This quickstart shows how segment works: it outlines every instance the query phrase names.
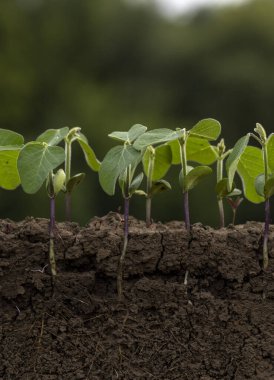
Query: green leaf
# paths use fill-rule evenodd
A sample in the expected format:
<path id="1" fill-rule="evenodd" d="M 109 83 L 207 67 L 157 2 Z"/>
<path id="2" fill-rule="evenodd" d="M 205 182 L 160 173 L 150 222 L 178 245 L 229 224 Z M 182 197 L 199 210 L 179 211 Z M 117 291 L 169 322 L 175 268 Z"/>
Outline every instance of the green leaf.
<path id="1" fill-rule="evenodd" d="M 226 163 L 226 169 L 228 177 L 228 188 L 231 192 L 233 185 L 234 178 L 240 158 L 248 144 L 249 140 L 249 134 L 245 135 L 247 136 L 244 136 L 237 141 L 232 151 L 228 157 Z"/>
<path id="2" fill-rule="evenodd" d="M 2 129 L 0 129 L 0 145 L 1 147 L 10 145 L 11 146 L 20 146 L 24 143 L 24 139 L 23 136 L 17 133 L 10 130 Z"/>
<path id="3" fill-rule="evenodd" d="M 228 197 L 233 197 L 238 196 L 242 194 L 242 191 L 240 189 L 236 188 L 232 190 L 227 196 Z"/>
<path id="4" fill-rule="evenodd" d="M 14 147 L 10 150 L 9 149 L 5 150 L 3 148 L 0 152 L 0 187 L 7 190 L 12 190 L 19 186 L 20 182 L 20 179 L 17 167 L 17 161 L 20 151 L 20 149 Z"/>
<path id="5" fill-rule="evenodd" d="M 168 129 L 163 128 L 161 129 L 155 129 L 147 132 L 138 137 L 138 138 L 134 143 L 133 145 L 135 149 L 140 150 L 144 149 L 150 145 L 154 145 L 178 139 L 178 133 L 175 131 Z"/>
<path id="6" fill-rule="evenodd" d="M 85 159 L 88 165 L 93 171 L 98 172 L 100 168 L 101 163 L 100 162 L 97 158 L 93 150 L 88 143 L 88 142 L 84 135 L 80 134 L 80 135 L 76 137 L 76 139 L 81 147 L 85 157 Z"/>
<path id="7" fill-rule="evenodd" d="M 121 131 L 115 132 L 110 133 L 108 136 L 116 140 L 123 142 L 127 142 L 132 143 L 140 136 L 144 133 L 145 133 L 147 129 L 148 128 L 140 124 L 135 124 L 126 132 Z"/>
<path id="8" fill-rule="evenodd" d="M 117 146 L 109 150 L 101 164 L 99 172 L 99 181 L 103 189 L 106 193 L 110 195 L 114 195 L 115 191 L 115 186 L 118 178 L 120 174 L 122 174 L 129 165 L 136 166 L 141 159 L 141 153 L 137 151 L 130 145 L 120 145 L 122 146 Z"/>
<path id="9" fill-rule="evenodd" d="M 183 190 L 184 186 L 184 180 L 183 169 L 181 169 L 179 173 L 179 184 L 182 190 Z M 187 175 L 192 169 L 193 171 L 193 167 L 188 165 L 187 166 L 187 171 L 186 169 Z"/>
<path id="10" fill-rule="evenodd" d="M 229 195 L 231 192 L 228 187 L 228 178 L 224 178 L 218 182 L 215 189 L 217 194 L 218 199 L 222 199 Z"/>
<path id="11" fill-rule="evenodd" d="M 135 177 L 131 183 L 129 187 L 129 191 L 130 195 L 133 195 L 139 187 L 140 186 L 143 179 L 144 175 L 145 174 L 141 173 Z"/>
<path id="12" fill-rule="evenodd" d="M 79 173 L 71 177 L 68 181 L 66 185 L 66 191 L 70 193 L 74 190 L 74 188 L 80 184 L 84 179 L 85 177 L 85 173 Z"/>
<path id="13" fill-rule="evenodd" d="M 265 193 L 265 198 L 268 199 L 274 194 L 274 177 L 272 177 L 268 179 L 265 185 L 264 191 Z"/>
<path id="14" fill-rule="evenodd" d="M 212 169 L 210 167 L 206 166 L 198 166 L 194 168 L 183 178 L 183 193 L 192 189 L 205 177 L 212 173 Z"/>
<path id="15" fill-rule="evenodd" d="M 36 140 L 37 142 L 41 142 L 41 143 L 45 142 L 47 144 L 51 146 L 54 146 L 58 144 L 65 138 L 69 131 L 69 129 L 68 127 L 64 127 L 60 129 L 49 129 L 47 130 L 39 136 L 38 137 Z"/>
<path id="16" fill-rule="evenodd" d="M 264 198 L 258 195 L 255 188 L 255 180 L 260 174 L 264 172 L 264 164 L 262 155 L 262 151 L 259 148 L 251 146 L 247 146 L 241 156 L 238 164 L 237 171 L 241 178 L 245 197 L 250 201 L 254 203 L 260 203 L 264 201 Z"/>
<path id="17" fill-rule="evenodd" d="M 208 118 L 209 119 L 204 119 L 198 122 L 194 127 L 190 129 L 190 135 L 197 137 L 203 138 L 210 141 L 212 140 L 216 140 L 219 136 L 221 132 L 221 125 L 218 121 L 214 119 Z"/>
<path id="18" fill-rule="evenodd" d="M 64 162 L 65 158 L 65 153 L 63 148 L 55 146 L 50 146 L 44 143 L 36 142 L 32 142 L 25 145 L 21 151 L 18 158 L 18 169 L 21 180 L 22 187 L 25 192 L 31 194 L 36 193 L 40 188 L 50 172 Z"/>
<path id="19" fill-rule="evenodd" d="M 270 169 L 273 174 L 274 172 L 274 133 L 271 133 L 268 138 L 267 143 L 268 160 L 268 164 Z"/>
<path id="20" fill-rule="evenodd" d="M 53 183 L 54 193 L 55 197 L 63 188 L 66 180 L 66 175 L 63 169 L 59 169 L 53 176 Z"/>
<path id="21" fill-rule="evenodd" d="M 254 181 L 256 191 L 259 196 L 264 197 L 265 197 L 265 177 L 264 173 L 263 173 L 256 177 L 255 182 Z"/>
<path id="22" fill-rule="evenodd" d="M 167 190 L 171 190 L 171 186 L 170 183 L 162 179 L 161 180 L 154 182 L 152 185 L 149 196 L 153 196 L 157 194 Z"/>
<path id="23" fill-rule="evenodd" d="M 169 169 L 171 165 L 172 161 L 172 155 L 170 147 L 167 145 L 162 145 L 160 146 L 155 148 L 155 153 L 154 166 L 152 178 L 153 181 L 156 181 L 160 179 L 165 176 Z M 146 150 L 142 160 L 143 164 L 144 171 L 146 176 L 148 175 L 148 168 L 149 164 L 150 152 Z"/>

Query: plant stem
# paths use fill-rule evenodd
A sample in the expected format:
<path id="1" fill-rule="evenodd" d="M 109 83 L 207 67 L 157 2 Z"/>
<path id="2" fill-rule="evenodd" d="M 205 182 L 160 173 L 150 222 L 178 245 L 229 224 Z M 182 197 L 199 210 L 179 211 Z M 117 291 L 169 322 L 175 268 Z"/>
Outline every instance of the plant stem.
<path id="1" fill-rule="evenodd" d="M 122 254 L 121 255 L 119 261 L 117 273 L 117 284 L 118 300 L 120 301 L 122 300 L 123 292 L 122 286 L 123 276 L 123 266 L 126 254 L 128 242 L 128 233 L 129 229 L 128 225 L 129 213 L 129 198 L 127 197 L 125 198 L 124 199 L 124 238 Z"/>
<path id="2" fill-rule="evenodd" d="M 234 226 L 235 225 L 236 217 L 236 210 L 238 209 L 232 208 L 233 215 L 232 220 L 232 225 Z"/>
<path id="3" fill-rule="evenodd" d="M 151 148 L 149 151 L 149 159 L 148 170 L 147 181 L 147 185 L 146 210 L 146 227 L 149 227 L 151 224 L 151 205 L 152 201 L 151 194 L 151 190 L 153 183 L 153 179 L 152 181 L 154 168 L 155 158 L 155 152 L 153 147 L 151 147 Z"/>
<path id="4" fill-rule="evenodd" d="M 268 257 L 268 238 L 269 234 L 270 214 L 270 202 L 269 198 L 265 200 L 265 223 L 264 228 L 263 249 L 263 269 L 267 269 L 269 260 Z M 263 153 L 265 177 L 265 185 L 268 179 L 268 156 L 267 147 L 265 143 L 262 145 Z"/>
<path id="5" fill-rule="evenodd" d="M 224 208 L 223 201 L 222 199 L 218 199 L 219 218 L 220 222 L 220 228 L 222 228 L 225 226 L 224 213 Z M 223 159 L 221 156 L 217 161 L 217 183 L 223 179 Z"/>
<path id="6" fill-rule="evenodd" d="M 264 230 L 263 249 L 263 269 L 266 270 L 268 266 L 269 261 L 268 254 L 268 238 L 269 234 L 270 218 L 270 201 L 268 197 L 265 202 L 265 223 Z"/>
<path id="7" fill-rule="evenodd" d="M 50 198 L 50 229 L 49 233 L 50 237 L 49 248 L 49 259 L 51 270 L 51 274 L 53 278 L 57 275 L 56 265 L 54 247 L 54 239 L 55 219 L 55 198 L 54 196 Z"/>
<path id="8" fill-rule="evenodd" d="M 65 140 L 65 166 L 66 182 L 66 186 L 71 176 L 71 141 Z M 67 192 L 66 191 L 65 199 L 66 219 L 67 221 L 71 221 L 71 194 Z"/>
<path id="9" fill-rule="evenodd" d="M 180 152 L 182 171 L 183 177 L 184 179 L 187 174 L 187 165 L 186 146 L 186 141 L 187 137 L 185 135 L 185 138 L 179 140 L 180 146 Z M 189 200 L 188 191 L 183 191 L 183 196 L 184 214 L 185 226 L 188 231 L 190 230 L 190 224 L 189 205 Z"/>

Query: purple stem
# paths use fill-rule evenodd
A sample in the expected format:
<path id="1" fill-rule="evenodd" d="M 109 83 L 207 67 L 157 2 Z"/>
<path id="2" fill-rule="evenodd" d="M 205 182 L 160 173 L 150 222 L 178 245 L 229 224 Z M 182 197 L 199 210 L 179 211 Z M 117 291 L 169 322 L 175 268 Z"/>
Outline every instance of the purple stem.
<path id="1" fill-rule="evenodd" d="M 270 201 L 268 197 L 265 202 L 265 222 L 264 231 L 263 250 L 263 269 L 267 269 L 268 265 L 269 258 L 268 257 L 268 241 L 270 222 Z"/>
<path id="2" fill-rule="evenodd" d="M 49 259 L 51 270 L 53 285 L 54 283 L 54 278 L 56 275 L 57 274 L 55 257 L 54 246 L 54 239 L 55 219 L 55 197 L 51 197 L 50 200 L 50 231 L 49 254 Z"/>
<path id="3" fill-rule="evenodd" d="M 122 286 L 123 274 L 123 266 L 127 249 L 128 240 L 129 226 L 128 220 L 129 218 L 129 198 L 124 198 L 124 237 L 123 248 L 119 261 L 117 273 L 117 284 L 118 300 L 120 301 L 122 300 L 123 292 Z"/>
<path id="4" fill-rule="evenodd" d="M 188 231 L 190 230 L 190 224 L 189 207 L 189 199 L 188 192 L 184 192 L 183 194 L 184 202 L 184 212 L 185 226 Z"/>

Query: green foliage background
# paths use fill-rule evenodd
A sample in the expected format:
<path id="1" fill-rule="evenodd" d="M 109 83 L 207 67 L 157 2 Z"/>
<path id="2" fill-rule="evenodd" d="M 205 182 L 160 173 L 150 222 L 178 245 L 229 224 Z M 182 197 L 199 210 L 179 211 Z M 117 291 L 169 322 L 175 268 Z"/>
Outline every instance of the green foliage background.
<path id="1" fill-rule="evenodd" d="M 274 114 L 273 110 L 274 90 L 274 2 L 270 0 L 257 0 L 240 7 L 204 10 L 190 16 L 172 20 L 163 18 L 153 6 L 142 6 L 118 0 L 1 0 L 0 29 L 0 127 L 14 130 L 25 135 L 28 141 L 37 137 L 44 129 L 68 126 L 81 126 L 101 160 L 113 143 L 106 135 L 115 130 L 126 130 L 135 123 L 141 123 L 151 129 L 164 127 L 172 129 L 185 126 L 189 128 L 200 119 L 210 117 L 218 119 L 222 125 L 226 144 L 229 148 L 241 136 L 255 127 L 256 121 L 261 122 L 269 133 L 273 131 Z M 87 171 L 87 176 L 84 183 L 79 186 L 73 197 L 73 218 L 83 224 L 95 215 L 102 215 L 111 210 L 116 211 L 122 203 L 119 195 L 113 198 L 109 197 L 100 190 L 97 175 L 88 169 L 79 149 L 74 149 L 72 171 Z M 28 215 L 48 217 L 48 200 L 44 188 L 35 196 L 25 195 L 20 188 L 13 192 L 0 191 L 1 217 L 8 217 L 17 220 Z M 207 180 L 190 194 L 192 222 L 200 222 L 216 225 L 218 214 L 214 191 L 214 177 Z M 174 167 L 169 176 L 174 190 L 155 199 L 153 213 L 156 220 L 182 219 L 182 200 L 177 182 L 178 168 Z M 241 207 L 239 221 L 250 219 L 263 220 L 263 206 L 251 205 L 246 203 Z M 144 199 L 135 199 L 132 203 L 132 214 L 144 218 Z M 58 197 L 59 209 L 57 219 L 63 220 L 63 198 Z"/>

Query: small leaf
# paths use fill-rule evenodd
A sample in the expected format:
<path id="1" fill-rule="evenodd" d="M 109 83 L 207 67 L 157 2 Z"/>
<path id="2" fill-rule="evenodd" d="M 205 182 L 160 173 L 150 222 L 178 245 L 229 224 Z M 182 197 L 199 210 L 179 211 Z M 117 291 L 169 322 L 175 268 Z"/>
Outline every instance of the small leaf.
<path id="1" fill-rule="evenodd" d="M 183 182 L 183 193 L 192 189 L 205 177 L 212 173 L 212 169 L 210 167 L 206 166 L 198 166 L 194 168 L 184 177 Z"/>
<path id="2" fill-rule="evenodd" d="M 0 145 L 1 147 L 10 145 L 11 146 L 20 146 L 24 143 L 24 139 L 23 136 L 17 133 L 10 130 L 2 129 L 0 129 Z"/>
<path id="3" fill-rule="evenodd" d="M 249 141 L 249 134 L 245 135 L 247 136 L 244 136 L 237 141 L 232 151 L 228 157 L 226 163 L 226 167 L 228 178 L 228 189 L 232 189 L 234 178 L 240 158 L 244 151 Z"/>
<path id="4" fill-rule="evenodd" d="M 145 174 L 141 173 L 135 177 L 131 183 L 129 187 L 129 194 L 132 195 L 136 192 L 136 189 L 137 191 L 143 179 L 144 175 Z"/>
<path id="5" fill-rule="evenodd" d="M 181 169 L 179 175 L 179 184 L 182 190 L 184 189 L 184 180 L 183 169 Z M 187 175 L 192 169 L 193 171 L 193 167 L 188 165 L 187 168 L 186 173 L 187 171 Z"/>
<path id="6" fill-rule="evenodd" d="M 262 155 L 262 151 L 259 148 L 251 146 L 247 146 L 241 156 L 237 167 L 237 171 L 241 178 L 243 186 L 244 193 L 246 198 L 250 201 L 254 203 L 260 203 L 264 201 L 264 197 L 259 196 L 256 191 L 255 186 L 255 180 L 260 174 L 264 172 L 264 164 Z"/>
<path id="7" fill-rule="evenodd" d="M 265 197 L 264 189 L 265 185 L 265 176 L 263 172 L 262 174 L 261 174 L 255 178 L 255 182 L 254 183 L 257 194 L 262 197 Z"/>
<path id="8" fill-rule="evenodd" d="M 214 119 L 208 118 L 209 119 L 204 119 L 198 122 L 194 127 L 190 129 L 190 135 L 193 136 L 203 138 L 210 141 L 212 140 L 216 140 L 219 136 L 221 132 L 221 125 L 218 121 Z"/>
<path id="9" fill-rule="evenodd" d="M 71 193 L 74 189 L 77 186 L 83 181 L 85 177 L 85 173 L 78 173 L 70 178 L 66 185 L 66 191 L 69 193 Z"/>
<path id="10" fill-rule="evenodd" d="M 242 191 L 240 189 L 236 188 L 232 190 L 233 191 L 229 193 L 228 196 L 229 197 L 233 197 L 238 196 L 242 194 Z"/>
<path id="11" fill-rule="evenodd" d="M 144 133 L 145 133 L 147 129 L 148 128 L 140 124 L 135 124 L 127 131 L 126 132 L 122 131 L 113 132 L 108 135 L 109 137 L 119 141 L 122 142 L 127 142 L 132 143 L 140 136 Z"/>
<path id="12" fill-rule="evenodd" d="M 85 157 L 85 159 L 88 165 L 93 171 L 98 172 L 100 168 L 101 163 L 100 162 L 96 157 L 96 156 L 93 150 L 88 143 L 88 142 L 84 135 L 80 134 L 80 135 L 76 137 L 76 139 L 81 147 Z"/>
<path id="13" fill-rule="evenodd" d="M 142 196 L 147 196 L 146 192 L 145 192 L 142 190 L 136 190 L 134 193 L 134 194 Z"/>
<path id="14" fill-rule="evenodd" d="M 164 177 L 168 171 L 171 165 L 172 159 L 172 155 L 170 147 L 167 145 L 162 145 L 155 148 L 155 152 L 154 167 L 152 177 L 152 181 L 156 181 Z M 148 170 L 150 155 L 150 154 L 147 149 L 142 159 L 144 171 L 146 176 L 148 175 Z"/>
<path id="15" fill-rule="evenodd" d="M 218 199 L 222 199 L 229 195 L 231 192 L 228 188 L 228 178 L 224 178 L 218 182 L 215 189 L 217 194 Z"/>
<path id="16" fill-rule="evenodd" d="M 37 138 L 36 141 L 39 142 L 43 143 L 44 142 L 48 144 L 49 146 L 53 146 L 57 145 L 65 138 L 69 131 L 69 128 L 67 127 L 63 127 L 65 128 L 57 129 L 48 129 Z"/>
<path id="17" fill-rule="evenodd" d="M 103 189 L 106 193 L 110 195 L 114 195 L 115 191 L 115 186 L 118 178 L 120 174 L 124 172 L 129 165 L 136 166 L 141 159 L 141 153 L 137 151 L 130 145 L 119 145 L 109 150 L 101 164 L 99 172 L 99 181 Z"/>
<path id="18" fill-rule="evenodd" d="M 264 191 L 265 193 L 265 198 L 268 199 L 274 194 L 274 177 L 272 177 L 268 179 L 265 185 Z"/>
<path id="19" fill-rule="evenodd" d="M 53 176 L 53 183 L 54 193 L 55 197 L 63 188 L 66 180 L 66 175 L 63 169 L 59 169 Z"/>
<path id="20" fill-rule="evenodd" d="M 20 179 L 17 167 L 17 161 L 20 151 L 20 149 L 16 148 L 12 148 L 7 150 L 1 149 L 0 152 L 0 187 L 7 190 L 12 190 L 19 186 L 20 182 Z"/>
<path id="21" fill-rule="evenodd" d="M 151 188 L 149 196 L 151 196 L 150 197 L 167 190 L 171 190 L 171 186 L 170 183 L 164 180 L 160 180 L 155 182 L 154 182 Z"/>
<path id="22" fill-rule="evenodd" d="M 274 172 L 274 133 L 271 133 L 268 138 L 267 143 L 268 160 L 268 164 L 270 169 L 273 174 Z"/>
<path id="23" fill-rule="evenodd" d="M 50 146 L 44 143 L 36 142 L 32 142 L 25 145 L 21 151 L 18 158 L 18 169 L 23 189 L 27 193 L 32 194 L 38 191 L 49 174 L 53 170 L 65 161 L 65 153 L 63 148 L 56 146 Z"/>
<path id="24" fill-rule="evenodd" d="M 178 133 L 175 131 L 168 129 L 163 128 L 161 129 L 155 129 L 147 132 L 138 137 L 139 138 L 135 141 L 133 145 L 135 149 L 140 150 L 144 149 L 148 146 L 150 145 L 154 145 L 178 139 Z"/>

